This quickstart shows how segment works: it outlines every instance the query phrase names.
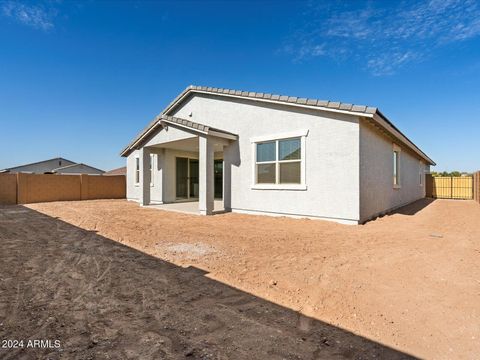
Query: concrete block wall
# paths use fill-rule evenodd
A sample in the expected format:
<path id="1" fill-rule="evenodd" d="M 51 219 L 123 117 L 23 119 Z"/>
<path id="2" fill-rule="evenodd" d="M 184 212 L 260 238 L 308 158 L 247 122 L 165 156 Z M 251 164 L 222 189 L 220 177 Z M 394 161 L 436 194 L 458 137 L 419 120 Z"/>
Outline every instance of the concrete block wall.
<path id="1" fill-rule="evenodd" d="M 78 175 L 55 175 L 33 174 L 17 173 L 17 198 L 18 204 L 23 204 L 43 202 L 77 200 L 81 199 L 81 177 Z"/>
<path id="2" fill-rule="evenodd" d="M 124 175 L 112 176 L 82 175 L 58 175 L 36 174 L 19 173 L 15 174 L 0 174 L 0 204 L 22 204 L 57 201 L 89 200 L 96 199 L 108 199 L 125 198 L 126 186 L 126 180 Z"/>
<path id="3" fill-rule="evenodd" d="M 0 204 L 17 204 L 17 196 L 16 192 L 17 182 L 17 178 L 16 174 L 11 174 L 8 173 L 4 174 L 0 174 Z"/>

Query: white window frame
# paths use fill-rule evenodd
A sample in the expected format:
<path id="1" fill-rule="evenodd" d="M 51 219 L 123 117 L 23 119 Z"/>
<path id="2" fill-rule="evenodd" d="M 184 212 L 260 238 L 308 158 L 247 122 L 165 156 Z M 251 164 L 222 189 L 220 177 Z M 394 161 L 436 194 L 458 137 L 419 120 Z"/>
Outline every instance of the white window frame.
<path id="1" fill-rule="evenodd" d="M 252 146 L 253 161 L 252 162 L 252 184 L 251 188 L 255 190 L 307 190 L 306 179 L 306 140 L 309 130 L 307 129 L 300 130 L 286 133 L 256 137 L 250 139 Z M 301 149 L 300 168 L 300 184 L 284 184 L 278 183 L 279 179 L 279 164 L 290 162 L 298 162 L 298 160 L 278 160 L 279 141 L 291 139 L 293 138 L 300 138 Z M 260 164 L 274 163 L 277 164 L 276 169 L 276 184 L 257 184 L 257 158 L 257 143 L 275 141 L 276 151 L 276 161 L 260 162 Z"/>
<path id="2" fill-rule="evenodd" d="M 150 156 L 150 163 L 149 167 L 150 173 L 150 186 L 152 187 L 154 186 L 155 168 L 155 154 L 151 153 Z"/>
<path id="3" fill-rule="evenodd" d="M 134 180 L 134 182 L 135 186 L 139 186 L 140 182 L 140 158 L 137 154 L 135 157 Z M 138 178 L 137 176 L 138 173 Z"/>
<path id="4" fill-rule="evenodd" d="M 401 149 L 397 144 L 393 144 L 392 159 L 393 164 L 394 166 L 395 164 L 393 160 L 395 156 L 395 152 L 396 153 L 398 154 L 397 158 L 396 169 L 396 179 L 395 176 L 395 172 L 392 177 L 393 187 L 395 189 L 400 189 L 401 187 L 401 157 L 402 159 L 401 153 Z"/>

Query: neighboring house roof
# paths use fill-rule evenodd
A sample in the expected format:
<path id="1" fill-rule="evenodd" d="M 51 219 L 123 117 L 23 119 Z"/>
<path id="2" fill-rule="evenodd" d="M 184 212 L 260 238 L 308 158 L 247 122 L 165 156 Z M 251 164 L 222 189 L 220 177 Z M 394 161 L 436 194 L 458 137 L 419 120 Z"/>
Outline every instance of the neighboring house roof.
<path id="1" fill-rule="evenodd" d="M 199 86 L 190 85 L 180 94 L 156 117 L 150 123 L 142 132 L 138 134 L 135 138 L 126 148 L 122 150 L 121 155 L 126 156 L 132 151 L 137 144 L 143 140 L 158 123 L 161 118 L 166 115 L 189 95 L 195 93 L 202 93 L 213 94 L 226 97 L 245 98 L 260 101 L 274 103 L 280 103 L 309 108 L 315 108 L 326 111 L 342 113 L 370 118 L 379 126 L 411 149 L 430 164 L 435 166 L 435 162 L 431 159 L 410 140 L 389 120 L 382 114 L 378 108 L 369 106 L 323 100 L 293 97 L 293 96 L 278 95 L 237 90 Z"/>
<path id="2" fill-rule="evenodd" d="M 77 167 L 80 168 L 88 169 L 94 171 L 92 172 L 104 173 L 104 171 L 100 169 L 81 163 L 75 163 L 73 164 L 61 167 L 56 168 L 52 170 L 52 172 L 57 173 L 67 172 L 67 170 L 72 170 Z"/>
<path id="3" fill-rule="evenodd" d="M 122 167 L 110 170 L 104 173 L 104 175 L 126 175 L 126 173 L 127 169 L 126 166 Z"/>
<path id="4" fill-rule="evenodd" d="M 50 162 L 54 161 L 58 161 L 59 163 L 76 164 L 72 161 L 61 157 L 58 157 L 45 160 L 30 163 L 8 168 L 1 170 L 4 172 L 13 172 L 20 168 L 22 168 Z M 52 165 L 51 169 L 48 170 L 53 170 L 54 166 Z M 56 166 L 58 167 L 58 163 Z"/>
<path id="5" fill-rule="evenodd" d="M 27 164 L 13 167 L 2 170 L 2 172 L 16 172 L 37 173 L 41 174 L 46 173 L 59 173 L 68 172 L 73 173 L 76 167 L 81 170 L 74 173 L 93 173 L 100 174 L 104 172 L 103 170 L 81 163 L 76 163 L 72 161 L 59 157 Z"/>

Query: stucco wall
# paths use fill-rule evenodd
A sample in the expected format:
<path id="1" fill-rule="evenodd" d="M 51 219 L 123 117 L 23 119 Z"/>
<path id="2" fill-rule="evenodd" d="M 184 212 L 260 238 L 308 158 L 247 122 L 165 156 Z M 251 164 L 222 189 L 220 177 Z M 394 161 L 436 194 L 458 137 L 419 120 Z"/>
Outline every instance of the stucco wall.
<path id="1" fill-rule="evenodd" d="M 400 157 L 400 188 L 394 188 L 393 183 L 393 140 L 380 132 L 367 122 L 362 120 L 360 124 L 360 217 L 362 222 L 387 211 L 412 202 L 421 198 L 425 197 L 425 170 L 429 169 L 424 162 L 420 163 L 420 159 L 405 148 L 400 146 L 401 150 Z M 420 175 L 422 169 L 422 182 L 420 186 Z"/>
<path id="2" fill-rule="evenodd" d="M 358 119 L 348 115 L 328 113 L 312 109 L 293 108 L 289 106 L 274 104 L 267 104 L 245 99 L 227 99 L 212 95 L 196 95 L 185 102 L 173 115 L 231 132 L 239 135 L 239 140 L 233 143 L 226 151 L 231 172 L 231 207 L 233 211 L 248 211 L 302 216 L 319 217 L 349 222 L 359 221 L 359 132 Z M 253 158 L 251 138 L 265 135 L 269 136 L 308 128 L 309 133 L 306 139 L 306 180 L 307 190 L 264 190 L 252 189 L 253 181 Z"/>
<path id="3" fill-rule="evenodd" d="M 126 190 L 127 200 L 134 200 L 139 201 L 140 191 L 139 187 L 135 185 L 135 159 L 138 155 L 138 150 L 134 150 L 128 155 L 126 163 L 127 163 L 127 170 L 126 174 L 127 182 L 127 186 Z"/>

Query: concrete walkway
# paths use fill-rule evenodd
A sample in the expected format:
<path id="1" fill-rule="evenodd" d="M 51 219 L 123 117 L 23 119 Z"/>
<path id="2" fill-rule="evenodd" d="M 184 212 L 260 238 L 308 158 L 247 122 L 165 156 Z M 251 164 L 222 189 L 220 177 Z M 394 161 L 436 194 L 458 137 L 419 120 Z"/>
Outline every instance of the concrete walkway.
<path id="1" fill-rule="evenodd" d="M 148 208 L 153 208 L 163 210 L 183 213 L 194 214 L 199 214 L 199 201 L 185 201 L 183 202 L 170 203 L 158 205 L 148 205 Z M 222 213 L 225 211 L 224 207 L 223 200 L 214 200 L 214 214 Z"/>

